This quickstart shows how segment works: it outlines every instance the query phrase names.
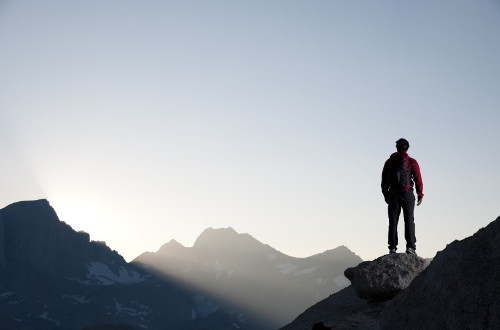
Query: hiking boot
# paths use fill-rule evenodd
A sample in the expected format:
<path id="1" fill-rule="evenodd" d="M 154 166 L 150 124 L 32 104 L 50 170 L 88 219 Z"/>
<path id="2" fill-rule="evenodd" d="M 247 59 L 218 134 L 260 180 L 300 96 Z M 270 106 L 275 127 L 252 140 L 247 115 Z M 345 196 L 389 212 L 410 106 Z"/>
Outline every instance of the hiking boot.
<path id="1" fill-rule="evenodd" d="M 412 247 L 407 247 L 406 249 L 406 253 L 408 254 L 417 255 L 415 249 L 411 248 Z"/>
<path id="2" fill-rule="evenodd" d="M 394 248 L 389 248 L 389 253 L 392 254 L 396 254 L 397 253 L 396 250 L 398 249 Z"/>

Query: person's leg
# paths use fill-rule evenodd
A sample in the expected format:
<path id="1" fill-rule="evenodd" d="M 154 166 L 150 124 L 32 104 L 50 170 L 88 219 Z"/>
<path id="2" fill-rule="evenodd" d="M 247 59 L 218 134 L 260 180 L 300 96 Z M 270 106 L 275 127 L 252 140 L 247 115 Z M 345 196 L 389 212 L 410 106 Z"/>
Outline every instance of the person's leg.
<path id="1" fill-rule="evenodd" d="M 398 244 L 398 238 L 397 227 L 401 209 L 399 198 L 396 196 L 390 200 L 388 204 L 388 217 L 389 221 L 388 240 L 389 249 L 396 249 Z"/>
<path id="2" fill-rule="evenodd" d="M 415 250 L 416 248 L 416 241 L 415 230 L 414 217 L 415 197 L 412 191 L 408 191 L 402 195 L 402 206 L 404 218 L 405 226 L 405 232 L 406 246 Z"/>

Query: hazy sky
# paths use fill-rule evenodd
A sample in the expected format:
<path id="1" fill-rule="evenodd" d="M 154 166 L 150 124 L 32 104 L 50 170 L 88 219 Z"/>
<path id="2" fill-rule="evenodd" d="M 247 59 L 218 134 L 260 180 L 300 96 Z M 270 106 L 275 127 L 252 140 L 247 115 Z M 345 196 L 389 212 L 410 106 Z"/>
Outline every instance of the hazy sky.
<path id="1" fill-rule="evenodd" d="M 125 0 L 45 1 L 0 1 L 0 208 L 20 200 L 47 198 L 61 219 L 77 230 L 89 232 L 93 240 L 103 240 L 130 261 L 144 251 L 154 251 L 172 238 L 189 247 L 206 227 L 232 227 L 238 232 L 247 233 L 287 254 L 300 258 L 345 244 L 366 261 L 387 253 L 387 210 L 379 187 L 382 168 L 400 136 L 410 140 L 409 154 L 420 162 L 424 183 L 424 202 L 416 210 L 417 253 L 431 258 L 453 240 L 468 237 L 500 215 L 500 150 L 500 0 L 404 1 L 254 1 L 129 1 Z M 403 219 L 399 225 L 400 250 L 405 249 Z"/>

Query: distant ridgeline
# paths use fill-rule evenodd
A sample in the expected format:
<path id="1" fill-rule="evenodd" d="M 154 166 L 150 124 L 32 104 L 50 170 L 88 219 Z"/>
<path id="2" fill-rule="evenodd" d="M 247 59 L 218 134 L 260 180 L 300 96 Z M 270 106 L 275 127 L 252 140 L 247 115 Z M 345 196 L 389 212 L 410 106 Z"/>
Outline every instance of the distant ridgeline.
<path id="1" fill-rule="evenodd" d="M 46 200 L 13 203 L 0 211 L 0 326 L 6 329 L 176 329 L 180 330 L 211 329 L 245 329 L 258 330 L 272 329 L 290 322 L 300 311 L 349 284 L 342 274 L 344 269 L 358 264 L 361 260 L 346 248 L 342 247 L 303 259 L 289 257 L 245 234 L 239 234 L 231 229 L 206 229 L 192 248 L 186 248 L 174 241 L 164 245 L 157 253 L 144 253 L 131 263 L 127 263 L 118 253 L 108 248 L 104 242 L 91 241 L 88 233 L 75 231 L 68 225 L 58 219 L 56 213 Z"/>
<path id="2" fill-rule="evenodd" d="M 166 276 L 207 295 L 215 298 L 224 307 L 237 309 L 244 312 L 248 320 L 259 320 L 260 325 L 259 329 L 274 329 L 289 322 L 306 308 L 350 284 L 342 274 L 345 268 L 358 264 L 362 260 L 347 248 L 343 246 L 306 258 L 296 258 L 288 256 L 260 242 L 247 234 L 239 234 L 231 228 L 221 229 L 209 228 L 200 235 L 193 247 L 185 247 L 173 240 L 162 246 L 157 253 L 146 252 L 135 259 L 133 264 Z"/>

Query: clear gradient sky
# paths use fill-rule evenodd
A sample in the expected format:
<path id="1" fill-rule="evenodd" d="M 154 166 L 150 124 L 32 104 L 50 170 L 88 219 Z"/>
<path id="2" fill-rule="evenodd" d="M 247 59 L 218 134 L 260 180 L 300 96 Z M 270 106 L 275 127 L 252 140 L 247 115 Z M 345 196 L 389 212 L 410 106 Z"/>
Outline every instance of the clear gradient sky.
<path id="1" fill-rule="evenodd" d="M 387 253 L 387 215 L 379 184 L 382 168 L 400 136 L 410 140 L 409 154 L 420 162 L 424 183 L 424 201 L 416 210 L 417 253 L 431 258 L 453 240 L 468 237 L 500 215 L 500 1 L 488 0 L 408 1 L 238 1 L 96 0 L 76 1 L 0 0 L 0 208 L 19 200 L 48 199 L 61 219 L 74 228 L 90 233 L 91 239 L 104 241 L 130 261 L 144 251 L 154 251 L 172 238 L 189 247 L 206 227 L 233 227 L 287 254 L 301 258 L 344 244 L 367 261 Z M 404 249 L 404 227 L 400 219 L 400 250 Z"/>

